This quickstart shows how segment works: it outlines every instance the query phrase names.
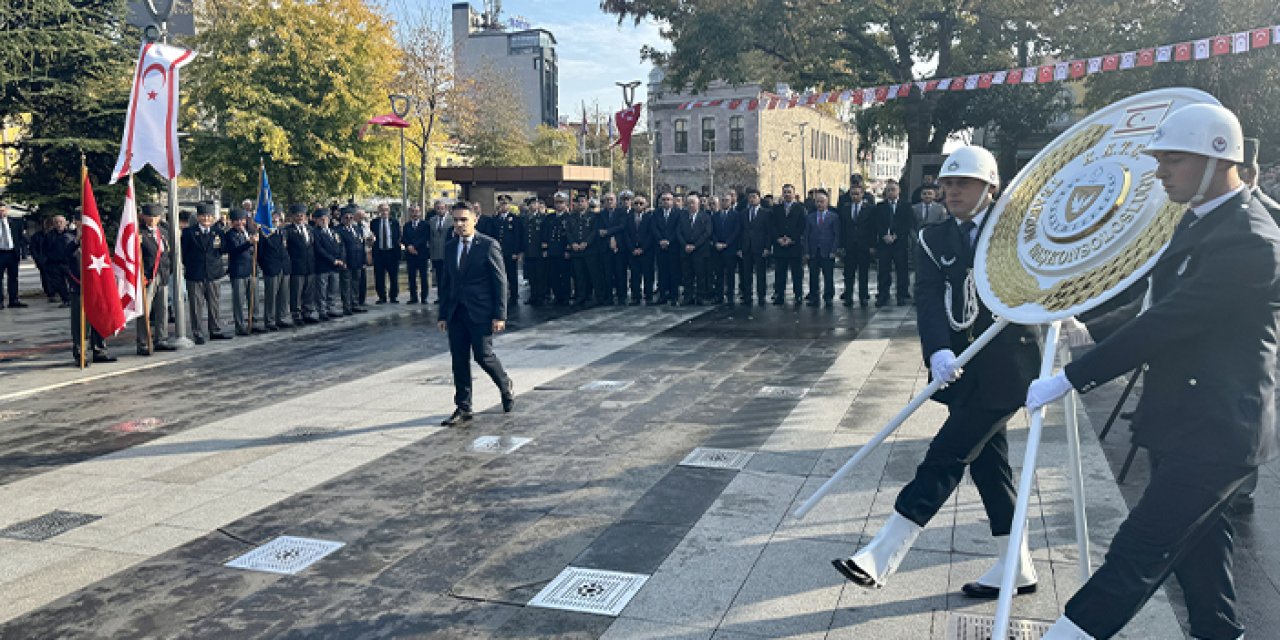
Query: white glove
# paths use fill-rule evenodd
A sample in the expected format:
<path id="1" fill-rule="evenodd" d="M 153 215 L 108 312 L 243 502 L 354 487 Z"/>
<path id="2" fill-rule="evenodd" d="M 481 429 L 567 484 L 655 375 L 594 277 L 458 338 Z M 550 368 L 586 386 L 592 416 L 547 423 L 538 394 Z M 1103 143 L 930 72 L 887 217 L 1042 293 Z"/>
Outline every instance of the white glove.
<path id="1" fill-rule="evenodd" d="M 934 352 L 930 357 L 930 367 L 933 379 L 943 381 L 943 386 L 958 379 L 963 372 L 962 369 L 956 368 L 956 355 L 949 349 L 944 349 Z"/>
<path id="2" fill-rule="evenodd" d="M 1072 390 L 1072 385 L 1063 371 L 1049 378 L 1040 378 L 1033 381 L 1029 386 L 1026 399 L 1026 406 L 1028 410 L 1033 412 L 1050 403 L 1062 397 Z"/>
<path id="3" fill-rule="evenodd" d="M 1068 346 L 1074 348 L 1089 346 L 1095 344 L 1086 325 L 1080 322 L 1073 316 L 1065 319 L 1060 322 L 1060 335 L 1063 342 Z"/>

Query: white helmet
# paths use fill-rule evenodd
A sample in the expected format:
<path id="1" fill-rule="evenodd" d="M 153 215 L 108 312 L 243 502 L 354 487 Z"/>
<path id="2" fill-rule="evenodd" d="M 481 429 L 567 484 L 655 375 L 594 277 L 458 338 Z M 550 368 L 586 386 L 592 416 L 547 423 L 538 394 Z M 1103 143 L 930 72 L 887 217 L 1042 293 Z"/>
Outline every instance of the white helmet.
<path id="1" fill-rule="evenodd" d="M 977 146 L 966 146 L 958 149 L 950 154 L 939 174 L 939 179 L 949 177 L 958 177 L 973 178 L 999 188 L 1000 181 L 997 160 L 987 149 Z"/>
<path id="2" fill-rule="evenodd" d="M 1244 158 L 1243 147 L 1244 139 L 1240 123 L 1233 113 L 1220 105 L 1202 103 L 1184 106 L 1169 114 L 1160 124 L 1153 135 L 1151 142 L 1142 152 L 1148 154 L 1170 151 L 1189 153 L 1236 163 L 1242 162 Z"/>

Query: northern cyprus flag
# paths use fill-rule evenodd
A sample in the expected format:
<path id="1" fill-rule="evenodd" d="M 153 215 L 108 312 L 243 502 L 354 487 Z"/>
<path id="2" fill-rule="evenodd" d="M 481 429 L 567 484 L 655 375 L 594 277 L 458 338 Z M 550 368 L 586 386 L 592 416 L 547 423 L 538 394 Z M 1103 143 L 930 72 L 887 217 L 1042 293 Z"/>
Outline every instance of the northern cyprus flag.
<path id="1" fill-rule="evenodd" d="M 194 52 L 177 47 L 146 41 L 142 46 L 133 81 L 120 153 L 111 179 L 113 183 L 140 170 L 149 163 L 162 175 L 172 181 L 182 170 L 178 144 L 177 127 L 179 96 L 179 69 L 194 58 Z"/>

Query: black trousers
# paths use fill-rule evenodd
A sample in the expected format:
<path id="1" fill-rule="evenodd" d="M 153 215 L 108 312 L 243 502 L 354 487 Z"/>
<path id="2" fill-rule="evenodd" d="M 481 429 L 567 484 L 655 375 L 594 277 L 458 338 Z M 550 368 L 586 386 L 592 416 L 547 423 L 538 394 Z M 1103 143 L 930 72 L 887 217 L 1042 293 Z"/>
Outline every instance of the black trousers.
<path id="1" fill-rule="evenodd" d="M 508 302 L 517 302 L 519 299 L 519 262 L 512 256 L 508 256 L 503 257 L 505 271 L 507 280 L 508 290 Z M 424 301 L 426 292 L 424 289 Z"/>
<path id="2" fill-rule="evenodd" d="M 819 278 L 820 273 L 823 287 L 822 292 L 822 299 L 829 301 L 834 299 L 834 257 L 824 257 L 810 256 L 808 261 L 809 279 L 807 300 L 818 300 Z"/>
<path id="3" fill-rule="evenodd" d="M 525 277 L 529 282 L 530 293 L 528 303 L 533 304 L 543 304 L 549 294 L 548 259 L 540 257 L 526 257 L 524 261 L 524 271 Z"/>
<path id="4" fill-rule="evenodd" d="M 429 259 L 424 256 L 407 255 L 405 259 L 408 282 L 408 292 L 411 300 L 419 299 L 426 301 L 430 290 L 430 285 L 428 277 L 428 267 Z"/>
<path id="5" fill-rule="evenodd" d="M 852 301 L 856 281 L 859 300 L 866 301 L 870 299 L 869 288 L 870 254 L 868 249 L 864 247 L 858 247 L 846 250 L 843 262 L 843 271 L 844 291 L 841 297 L 845 300 Z"/>
<path id="6" fill-rule="evenodd" d="M 1226 511 L 1233 495 L 1256 468 L 1247 466 L 1215 466 L 1188 459 L 1153 458 L 1152 476 L 1140 500 L 1117 531 L 1100 567 L 1066 604 L 1064 613 L 1077 625 L 1098 640 L 1112 637 L 1129 622 L 1171 573 L 1177 578 L 1184 592 L 1192 636 L 1212 640 L 1238 638 L 1244 630 L 1236 613 L 1233 574 L 1233 527 Z"/>
<path id="7" fill-rule="evenodd" d="M 739 259 L 737 252 L 729 249 L 721 250 L 713 249 L 711 266 L 712 284 L 712 296 L 716 298 L 723 298 L 727 296 L 728 301 L 732 302 L 736 290 L 735 281 L 739 271 Z"/>
<path id="8" fill-rule="evenodd" d="M 571 288 L 572 265 L 570 260 L 559 255 L 548 258 L 548 272 L 551 290 L 557 303 L 566 303 L 570 302 Z"/>
<path id="9" fill-rule="evenodd" d="M 695 251 L 694 253 L 683 253 L 681 257 L 681 267 L 684 290 L 684 297 L 686 301 L 696 301 L 709 298 L 711 289 L 709 255 Z"/>
<path id="10" fill-rule="evenodd" d="M 788 271 L 791 275 L 792 287 L 795 300 L 799 301 L 803 295 L 802 287 L 803 273 L 802 257 L 798 255 L 794 257 L 774 257 L 775 267 L 774 297 L 779 300 L 785 300 L 785 295 Z"/>
<path id="11" fill-rule="evenodd" d="M 893 284 L 892 280 L 896 276 L 897 300 L 906 300 L 910 298 L 907 253 L 908 242 L 906 238 L 899 238 L 892 244 L 879 244 L 876 249 L 878 274 L 877 279 L 878 287 L 877 300 L 886 301 L 890 298 L 890 290 Z"/>
<path id="12" fill-rule="evenodd" d="M 960 482 L 967 466 L 982 500 L 993 536 L 1008 535 L 1012 524 L 1016 494 L 1008 458 L 1006 424 L 1013 411 L 983 409 L 957 405 L 949 408 L 949 416 L 933 439 L 914 477 L 900 492 L 895 503 L 895 511 L 923 528 L 947 501 Z"/>
<path id="13" fill-rule="evenodd" d="M 755 293 L 760 302 L 764 302 L 766 296 L 767 284 L 768 258 L 762 256 L 760 252 L 753 252 L 755 255 L 748 255 L 745 251 L 742 260 L 742 282 L 741 286 L 743 299 L 749 301 L 752 296 L 753 280 Z"/>
<path id="14" fill-rule="evenodd" d="M 597 301 L 603 304 L 611 304 L 614 296 L 615 272 L 616 265 L 613 252 L 606 246 L 605 250 L 594 255 L 593 263 L 598 271 L 600 279 L 595 284 Z"/>
<path id="15" fill-rule="evenodd" d="M 50 282 L 56 294 L 62 302 L 67 303 L 71 301 L 72 294 L 70 288 L 71 269 L 69 264 L 63 263 L 47 263 L 50 273 Z"/>
<path id="16" fill-rule="evenodd" d="M 470 363 L 472 358 L 490 378 L 504 395 L 508 392 L 509 380 L 505 371 L 492 348 L 492 325 L 487 323 L 477 324 L 468 320 L 465 306 L 459 306 L 453 315 L 453 320 L 448 321 L 447 326 L 455 390 L 455 405 L 460 409 L 468 411 L 472 410 L 472 376 Z"/>
<path id="17" fill-rule="evenodd" d="M 576 252 L 571 259 L 574 284 L 574 302 L 580 304 L 599 299 L 595 294 L 597 283 L 596 279 L 597 273 L 592 264 L 592 256 Z"/>
<path id="18" fill-rule="evenodd" d="M 358 302 L 359 306 L 365 306 L 367 299 L 367 269 L 362 266 L 355 272 L 358 277 L 358 282 L 352 282 L 358 294 Z"/>
<path id="19" fill-rule="evenodd" d="M 678 301 L 681 281 L 681 258 L 675 247 L 671 245 L 665 250 L 658 248 L 656 256 L 656 261 L 659 295 L 659 300 L 670 301 Z"/>
<path id="20" fill-rule="evenodd" d="M 7 299 L 10 304 L 19 302 L 19 254 L 18 250 L 0 250 L 0 277 L 6 280 Z M 2 220 L 0 224 L 8 224 L 7 220 Z"/>
<path id="21" fill-rule="evenodd" d="M 394 301 L 398 299 L 399 289 L 399 249 L 387 250 L 375 249 L 373 251 L 373 257 L 375 276 L 375 287 L 379 301 L 389 300 Z"/>
<path id="22" fill-rule="evenodd" d="M 630 285 L 630 298 L 634 301 L 642 300 L 651 301 L 654 289 L 654 273 L 655 265 L 653 255 L 645 253 L 638 256 L 633 254 L 628 256 Z"/>
<path id="23" fill-rule="evenodd" d="M 605 257 L 612 265 L 611 272 L 612 278 L 611 282 L 612 290 L 612 297 L 620 304 L 627 300 L 628 277 L 630 262 L 628 255 L 621 248 L 616 252 L 611 252 Z"/>
<path id="24" fill-rule="evenodd" d="M 106 355 L 108 350 L 104 339 L 89 323 L 86 318 L 83 323 L 84 334 L 81 330 L 81 300 L 79 292 L 71 292 L 70 307 L 70 322 L 72 341 L 72 356 L 78 361 L 80 357 L 81 340 L 86 341 L 90 351 L 86 355 L 86 366 L 90 364 L 89 360 L 93 354 Z"/>

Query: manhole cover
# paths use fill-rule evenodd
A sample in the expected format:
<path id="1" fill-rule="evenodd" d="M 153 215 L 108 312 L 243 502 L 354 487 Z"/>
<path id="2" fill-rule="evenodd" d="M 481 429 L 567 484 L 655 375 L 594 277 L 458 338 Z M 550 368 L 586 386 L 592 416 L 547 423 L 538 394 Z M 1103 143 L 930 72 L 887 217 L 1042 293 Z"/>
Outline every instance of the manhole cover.
<path id="1" fill-rule="evenodd" d="M 950 612 L 947 629 L 946 640 L 991 640 L 992 631 L 994 624 L 994 617 L 990 616 Z M 1009 625 L 1009 640 L 1040 640 L 1048 630 L 1052 623 L 1044 621 L 1011 619 Z"/>
<path id="2" fill-rule="evenodd" d="M 125 421 L 112 425 L 109 430 L 120 433 L 144 433 L 153 431 L 163 426 L 164 422 L 162 419 L 150 417 Z"/>
<path id="3" fill-rule="evenodd" d="M 507 436 L 479 436 L 466 447 L 468 452 L 494 454 L 508 454 L 531 442 L 531 438 Z"/>
<path id="4" fill-rule="evenodd" d="M 647 575 L 568 567 L 530 601 L 529 606 L 603 615 L 617 617 L 648 579 Z"/>
<path id="5" fill-rule="evenodd" d="M 757 397 L 786 398 L 803 398 L 807 393 L 809 389 L 805 387 L 777 386 L 762 386 L 757 393 Z"/>
<path id="6" fill-rule="evenodd" d="M 735 450 L 701 447 L 697 447 L 678 464 L 682 466 L 742 470 L 750 460 L 753 454 L 749 452 Z"/>
<path id="7" fill-rule="evenodd" d="M 337 429 L 318 427 L 308 427 L 307 426 L 294 428 L 280 434 L 276 438 L 277 440 L 291 442 L 298 442 L 312 440 L 337 433 Z"/>
<path id="8" fill-rule="evenodd" d="M 579 391 L 615 391 L 624 389 L 632 385 L 634 381 L 628 380 L 596 380 L 583 385 L 579 387 Z"/>
<path id="9" fill-rule="evenodd" d="M 562 349 L 565 346 L 560 344 L 542 343 L 538 343 L 540 344 L 535 344 L 528 347 L 529 350 L 535 350 L 546 351 Z"/>
<path id="10" fill-rule="evenodd" d="M 44 541 L 78 527 L 100 519 L 100 515 L 55 510 L 39 517 L 12 525 L 0 531 L 0 537 L 20 540 L 35 541 Z"/>
<path id="11" fill-rule="evenodd" d="M 346 543 L 290 536 L 282 536 L 226 563 L 226 567 L 281 574 L 292 575 L 301 571 L 340 548 Z"/>

